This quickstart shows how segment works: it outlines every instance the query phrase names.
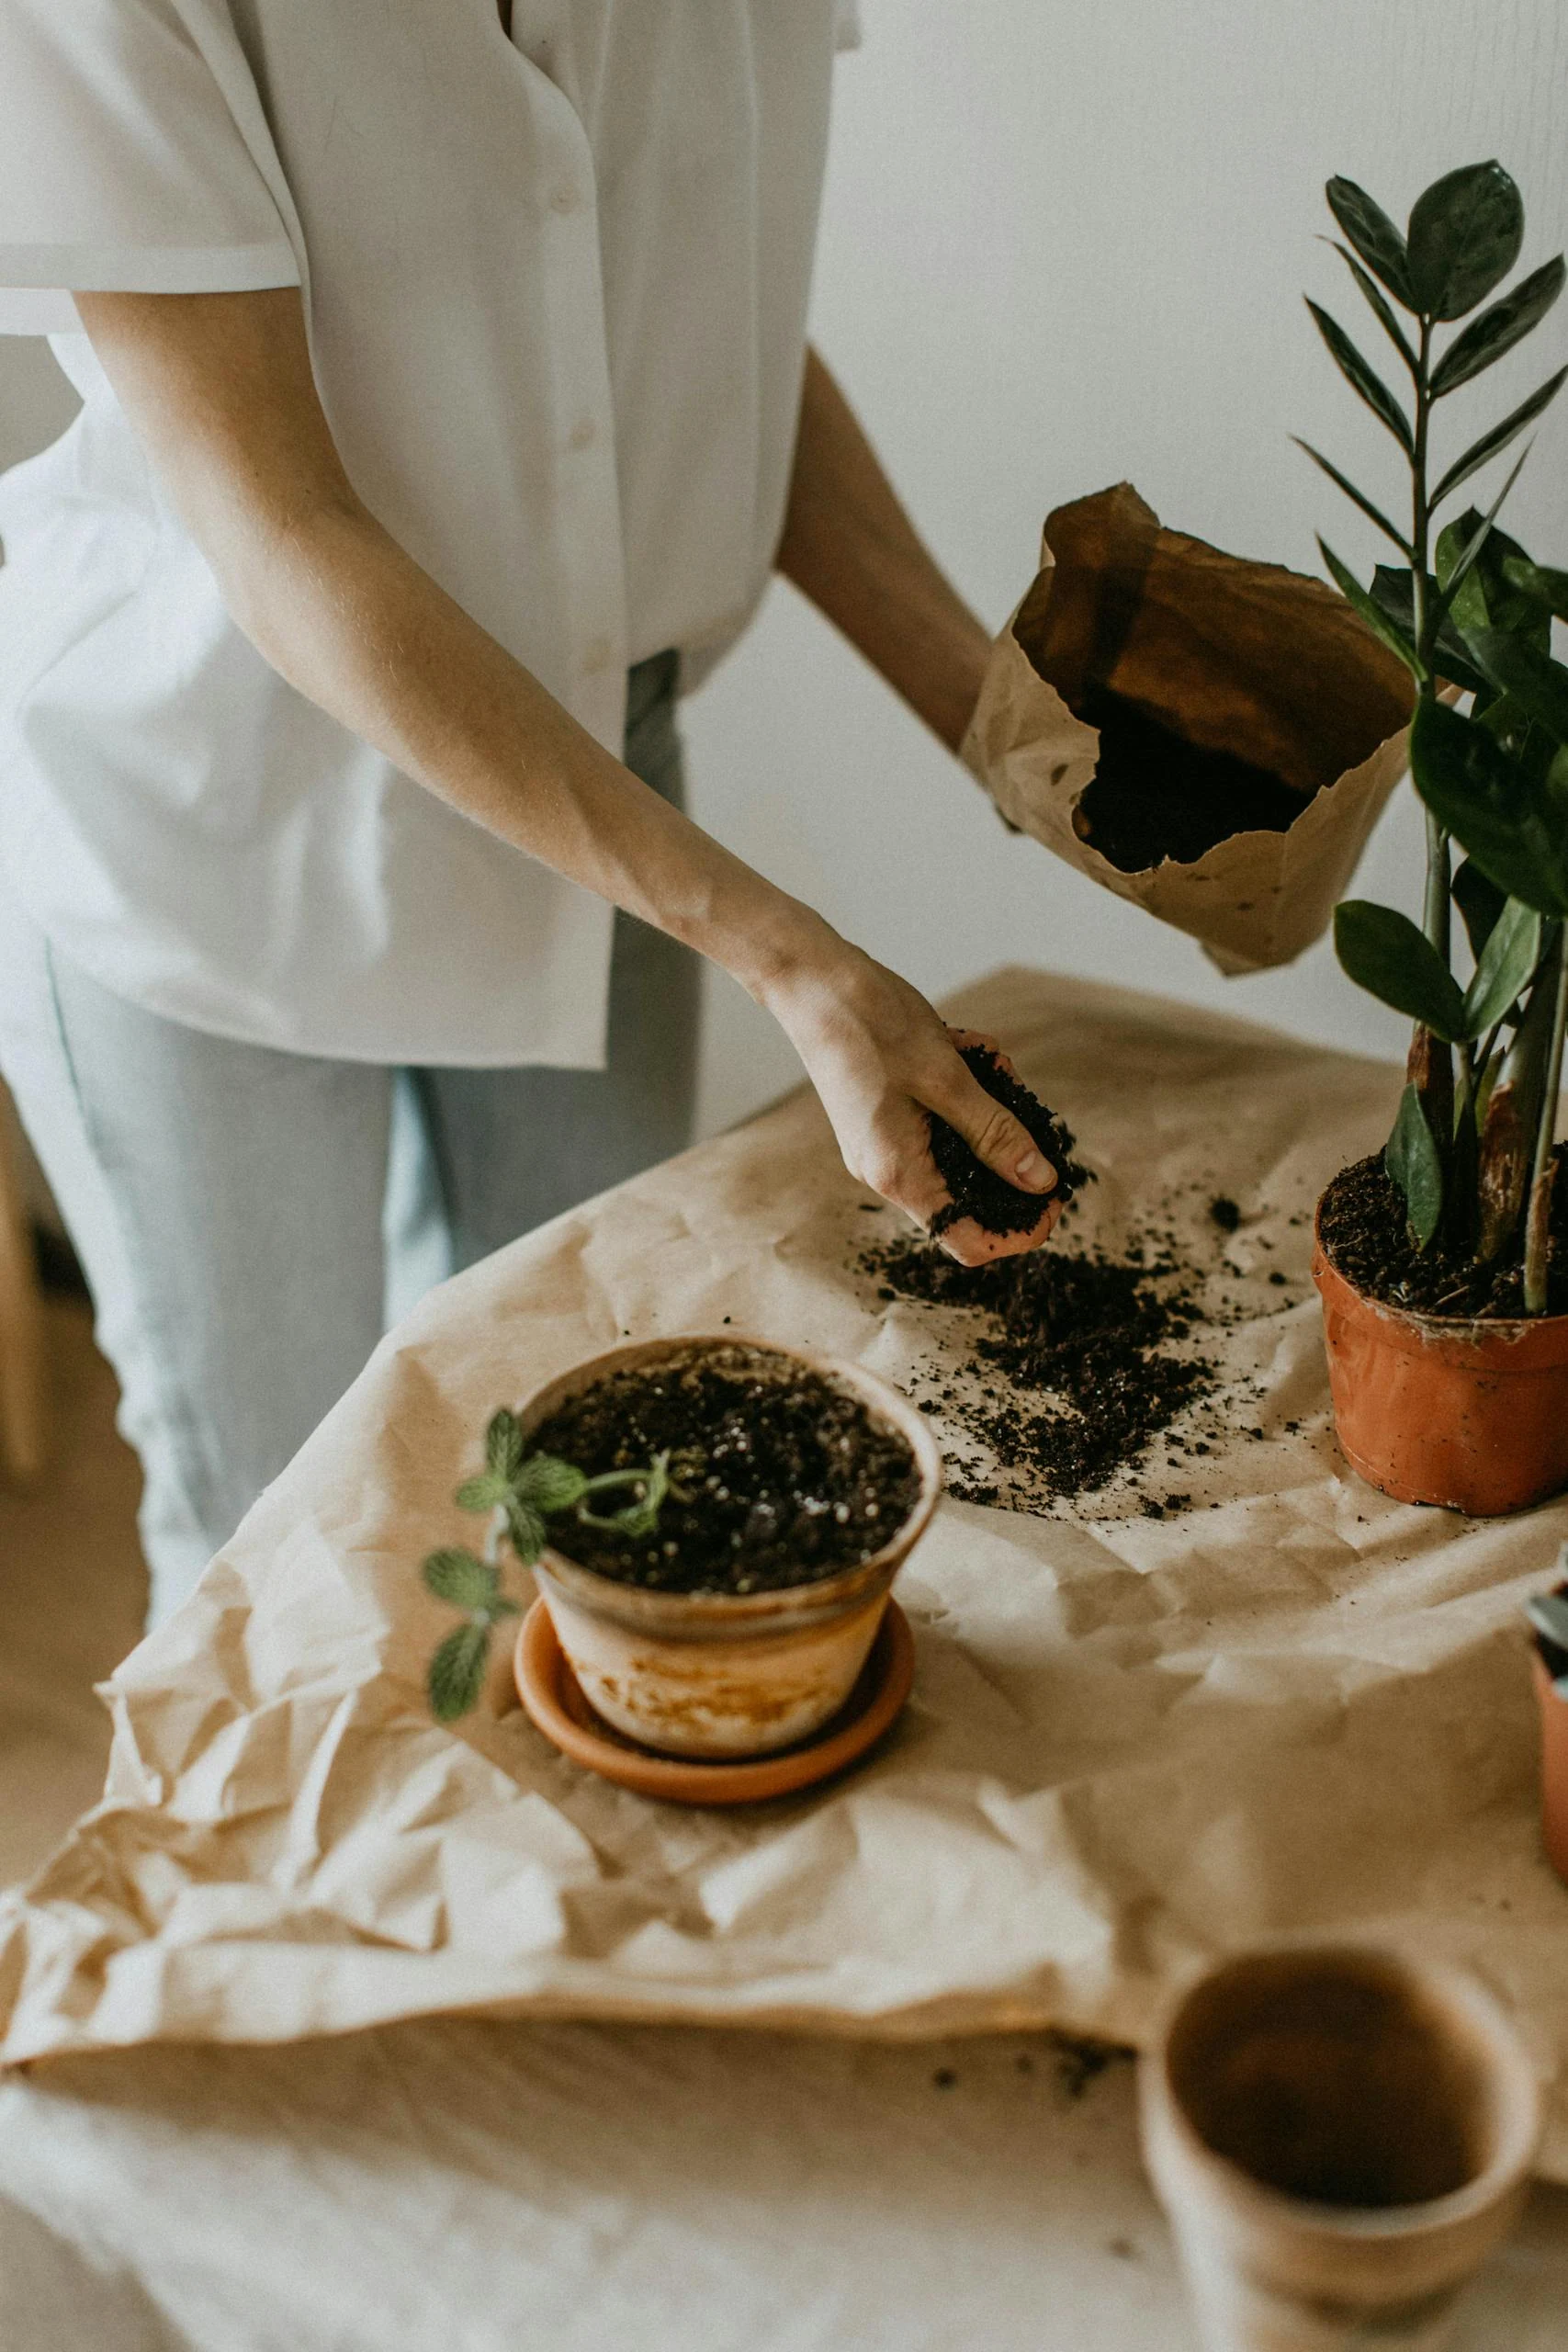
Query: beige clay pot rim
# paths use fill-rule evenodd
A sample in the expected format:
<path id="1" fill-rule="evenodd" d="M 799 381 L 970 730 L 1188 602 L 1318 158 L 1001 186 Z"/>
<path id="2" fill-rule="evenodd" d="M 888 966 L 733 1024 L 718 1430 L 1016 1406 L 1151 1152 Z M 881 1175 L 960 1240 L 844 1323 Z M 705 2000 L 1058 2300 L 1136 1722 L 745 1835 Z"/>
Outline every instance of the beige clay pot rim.
<path id="1" fill-rule="evenodd" d="M 534 1391 L 517 1410 L 525 1436 L 560 1403 L 620 1370 L 640 1368 L 694 1349 L 739 1348 L 782 1359 L 854 1392 L 877 1418 L 897 1430 L 912 1447 L 920 1489 L 913 1509 L 877 1553 L 830 1577 L 749 1594 L 682 1594 L 652 1591 L 600 1575 L 547 1546 L 534 1568 L 540 1590 L 595 1616 L 666 1638 L 694 1641 L 793 1634 L 853 1611 L 890 1587 L 898 1568 L 930 1524 L 944 1483 L 942 1458 L 924 1419 L 890 1384 L 857 1363 L 727 1329 L 628 1342 L 582 1361 Z"/>
<path id="2" fill-rule="evenodd" d="M 1215 2204 L 1323 2241 L 1362 2244 L 1439 2236 L 1486 2211 L 1531 2172 L 1544 2126 L 1544 2104 L 1540 2081 L 1502 2003 L 1477 1977 L 1461 1966 L 1421 1957 L 1385 1941 L 1348 1934 L 1333 1938 L 1305 1931 L 1265 1939 L 1220 1958 L 1185 1981 L 1168 2000 L 1147 2058 L 1150 2084 L 1167 2123 Z M 1168 2076 L 1169 2032 L 1185 2000 L 1210 1973 L 1235 1962 L 1295 1952 L 1325 1961 L 1377 1959 L 1403 1968 L 1462 2009 L 1498 2052 L 1500 2070 L 1514 2076 L 1504 2087 L 1505 2126 L 1495 2158 L 1474 2179 L 1438 2198 L 1383 2209 L 1344 2208 L 1292 2195 L 1258 2181 L 1237 2164 L 1211 2148 L 1190 2125 Z"/>
<path id="3" fill-rule="evenodd" d="M 1478 1355 L 1510 1358 L 1519 1369 L 1543 1369 L 1555 1363 L 1568 1363 L 1568 1313 L 1528 1317 L 1494 1318 L 1435 1316 L 1373 1298 L 1351 1281 L 1334 1261 L 1321 1236 L 1322 1195 L 1314 1211 L 1313 1279 L 1321 1295 L 1336 1288 L 1363 1314 L 1378 1322 L 1388 1343 L 1410 1352 L 1437 1351 L 1452 1362 L 1471 1362 Z M 1517 1364 L 1519 1351 L 1533 1360 L 1527 1365 Z"/>

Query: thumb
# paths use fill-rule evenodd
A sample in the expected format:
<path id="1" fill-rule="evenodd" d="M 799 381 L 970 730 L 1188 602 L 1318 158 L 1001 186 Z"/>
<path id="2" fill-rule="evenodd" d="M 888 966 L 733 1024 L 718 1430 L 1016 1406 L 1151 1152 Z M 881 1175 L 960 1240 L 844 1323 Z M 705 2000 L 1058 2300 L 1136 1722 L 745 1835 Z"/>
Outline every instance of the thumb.
<path id="1" fill-rule="evenodd" d="M 1057 1172 L 1016 1117 L 983 1088 L 955 1054 L 953 1078 L 939 1100 L 931 1106 L 959 1134 L 977 1159 L 1004 1181 L 1030 1193 L 1047 1193 L 1057 1186 Z"/>

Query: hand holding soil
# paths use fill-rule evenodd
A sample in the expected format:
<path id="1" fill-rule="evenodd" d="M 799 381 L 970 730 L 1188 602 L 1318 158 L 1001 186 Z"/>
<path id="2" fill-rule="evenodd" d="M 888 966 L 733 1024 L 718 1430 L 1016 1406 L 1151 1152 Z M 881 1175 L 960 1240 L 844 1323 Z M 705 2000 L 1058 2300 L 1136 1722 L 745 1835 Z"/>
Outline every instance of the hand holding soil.
<path id="1" fill-rule="evenodd" d="M 932 1232 L 948 1254 L 967 1266 L 1034 1249 L 1047 1239 L 1066 1202 L 1057 1169 L 1009 1105 L 986 1089 L 964 1057 L 976 1049 L 996 1059 L 995 1042 L 966 1032 L 950 1031 L 918 990 L 861 952 L 840 944 L 842 959 L 830 969 L 815 960 L 775 986 L 767 1001 L 798 1051 L 831 1123 L 847 1169 L 861 1182 Z M 1008 1230 L 953 1211 L 954 1195 L 932 1155 L 932 1116 L 957 1136 L 971 1153 L 1008 1191 L 1038 1198 L 1039 1217 Z"/>

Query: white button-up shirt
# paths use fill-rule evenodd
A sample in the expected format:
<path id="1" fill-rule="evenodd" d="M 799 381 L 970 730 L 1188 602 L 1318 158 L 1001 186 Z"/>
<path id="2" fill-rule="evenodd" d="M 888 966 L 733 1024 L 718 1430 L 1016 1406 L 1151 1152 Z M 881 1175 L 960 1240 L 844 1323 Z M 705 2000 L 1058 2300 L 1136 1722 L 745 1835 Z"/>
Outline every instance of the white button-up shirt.
<path id="1" fill-rule="evenodd" d="M 495 0 L 5 0 L 0 12 L 0 330 L 48 334 L 85 404 L 64 438 L 0 482 L 0 872 L 56 944 L 113 992 L 201 1028 L 297 1050 L 389 1062 L 590 1066 L 603 1057 L 611 910 L 446 807 L 286 684 L 233 626 L 209 567 L 162 495 L 78 324 L 70 288 L 186 292 L 300 285 L 321 396 L 351 480 L 369 508 L 422 565 L 604 744 L 619 752 L 627 664 L 671 647 L 701 666 L 744 625 L 766 582 L 787 495 L 840 0 L 513 0 L 510 40 Z"/>

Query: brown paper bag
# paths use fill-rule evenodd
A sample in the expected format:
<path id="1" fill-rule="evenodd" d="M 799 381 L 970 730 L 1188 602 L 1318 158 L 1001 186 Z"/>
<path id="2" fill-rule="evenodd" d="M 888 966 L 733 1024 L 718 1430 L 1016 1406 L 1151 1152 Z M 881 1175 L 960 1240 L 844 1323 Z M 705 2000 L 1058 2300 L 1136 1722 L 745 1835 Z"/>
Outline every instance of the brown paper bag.
<path id="1" fill-rule="evenodd" d="M 1324 933 L 1387 798 L 1404 770 L 1413 688 L 1407 673 L 1338 594 L 1318 581 L 1235 557 L 1165 527 L 1129 483 L 1058 508 L 1046 521 L 1040 572 L 997 643 L 962 755 L 1006 820 L 1122 898 L 1198 938 L 1220 970 L 1232 974 L 1289 963 Z M 1112 785 L 1090 793 L 1102 762 L 1101 732 L 1088 715 L 1108 712 L 1138 732 L 1154 720 L 1203 752 L 1223 752 L 1263 771 L 1256 798 L 1286 830 L 1238 830 L 1188 861 L 1170 854 L 1127 869 L 1140 831 L 1122 825 L 1117 864 L 1095 843 L 1113 831 Z M 1152 752 L 1138 783 L 1143 833 L 1193 820 L 1178 803 L 1190 787 L 1180 744 Z M 1243 778 L 1236 805 L 1254 806 Z"/>

